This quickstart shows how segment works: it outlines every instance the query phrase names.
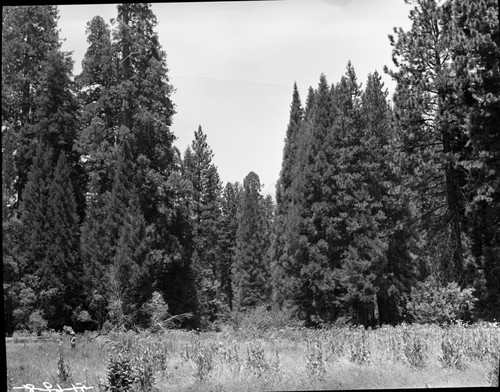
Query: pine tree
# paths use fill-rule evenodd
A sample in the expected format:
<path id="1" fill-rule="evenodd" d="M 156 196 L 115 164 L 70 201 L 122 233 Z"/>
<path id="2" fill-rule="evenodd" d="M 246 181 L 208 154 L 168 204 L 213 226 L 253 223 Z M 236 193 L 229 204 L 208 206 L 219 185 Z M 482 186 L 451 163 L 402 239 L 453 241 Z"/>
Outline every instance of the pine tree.
<path id="1" fill-rule="evenodd" d="M 269 268 L 267 256 L 268 234 L 266 230 L 265 212 L 262 198 L 260 180 L 257 174 L 251 172 L 244 178 L 243 191 L 241 197 L 236 240 L 236 253 L 232 273 L 233 277 L 234 305 L 237 310 L 245 310 L 256 306 L 269 300 L 270 291 L 269 278 Z"/>
<path id="2" fill-rule="evenodd" d="M 273 246 L 273 264 L 272 269 L 273 291 L 273 298 L 280 306 L 290 294 L 286 292 L 287 282 L 287 276 L 291 275 L 287 268 L 289 261 L 289 256 L 285 251 L 287 240 L 287 233 L 290 229 L 287 225 L 290 206 L 292 202 L 292 184 L 297 163 L 297 155 L 301 126 L 303 119 L 303 111 L 296 83 L 294 83 L 288 128 L 287 127 L 280 177 L 276 186 L 276 213 L 274 230 L 275 240 Z"/>
<path id="3" fill-rule="evenodd" d="M 240 202 L 242 191 L 241 185 L 237 182 L 235 184 L 228 182 L 223 191 L 221 201 L 221 213 L 222 211 L 221 228 L 220 248 L 221 256 L 220 265 L 221 270 L 220 279 L 221 289 L 224 294 L 228 309 L 233 310 L 233 287 L 232 270 L 236 255 L 236 242 L 238 226 L 238 217 Z"/>
<path id="4" fill-rule="evenodd" d="M 139 312 L 142 306 L 151 296 L 153 292 L 152 276 L 147 261 L 148 256 L 147 235 L 145 220 L 138 206 L 137 196 L 132 191 L 125 210 L 124 220 L 119 229 L 119 237 L 117 242 L 113 259 L 109 269 L 110 294 L 109 303 L 110 317 L 115 324 L 129 327 L 143 323 L 144 326 L 149 326 L 146 320 L 141 320 Z"/>
<path id="5" fill-rule="evenodd" d="M 467 230 L 472 240 L 472 253 L 476 259 L 477 269 L 483 268 L 484 278 L 472 268 L 468 275 L 468 284 L 475 276 L 477 289 L 476 293 L 481 297 L 480 306 L 485 310 L 484 315 L 498 319 L 500 316 L 500 298 L 498 294 L 500 290 L 500 235 L 498 229 L 500 225 L 500 180 L 500 134 L 498 125 L 500 121 L 500 44 L 498 4 L 493 0 L 479 2 L 467 1 L 452 1 L 453 22 L 452 26 L 454 33 L 451 45 L 452 51 L 453 69 L 456 73 L 453 84 L 459 98 L 462 131 L 469 137 L 467 144 L 469 149 L 461 164 L 469 173 L 464 190 L 467 196 L 467 204 L 465 210 L 468 225 Z"/>
<path id="6" fill-rule="evenodd" d="M 207 138 L 199 125 L 191 146 L 186 152 L 184 161 L 185 175 L 191 182 L 192 186 L 191 210 L 192 216 L 193 242 L 193 263 L 197 277 L 198 299 L 200 306 L 200 316 L 203 324 L 215 320 L 216 315 L 221 312 L 222 293 L 220 287 L 220 267 L 219 263 L 220 253 L 219 240 L 220 236 L 219 227 L 221 216 L 220 206 L 221 186 L 216 167 L 212 162 L 213 154 L 206 140 Z"/>
<path id="7" fill-rule="evenodd" d="M 363 162 L 363 166 L 367 169 L 365 173 L 365 180 L 370 184 L 370 193 L 375 203 L 379 203 L 379 207 L 384 216 L 377 218 L 375 223 L 382 235 L 379 239 L 383 241 L 386 249 L 384 257 L 379 257 L 375 269 L 377 277 L 376 281 L 378 318 L 379 324 L 399 322 L 402 318 L 402 310 L 405 306 L 405 300 L 409 293 L 410 288 L 415 284 L 417 277 L 417 269 L 410 254 L 411 245 L 413 241 L 412 218 L 409 211 L 409 198 L 401 189 L 401 174 L 398 159 L 398 147 L 394 138 L 394 128 L 392 124 L 392 112 L 387 101 L 387 90 L 384 90 L 380 75 L 376 72 L 369 75 L 365 89 L 361 97 L 362 118 L 364 130 L 362 140 L 366 158 Z"/>
<path id="8" fill-rule="evenodd" d="M 440 265 L 433 270 L 445 281 L 458 281 L 464 285 L 464 261 L 469 250 L 464 245 L 466 241 L 464 237 L 464 201 L 462 194 L 466 173 L 457 162 L 465 149 L 466 137 L 460 129 L 457 119 L 460 115 L 452 80 L 451 52 L 450 48 L 453 36 L 450 2 L 445 2 L 441 5 L 434 0 L 419 0 L 410 14 L 412 26 L 409 32 L 396 29 L 397 39 L 390 35 L 393 48 L 393 59 L 398 70 L 389 73 L 398 83 L 394 99 L 398 126 L 402 134 L 401 139 L 406 158 L 405 162 L 408 185 L 413 189 L 421 216 L 421 233 L 427 242 L 428 258 L 438 259 Z"/>
<path id="9" fill-rule="evenodd" d="M 333 123 L 332 96 L 325 74 L 322 74 L 316 91 L 314 95 L 314 104 L 310 113 L 310 120 L 306 121 L 306 125 L 310 130 L 302 145 L 299 164 L 300 170 L 297 174 L 295 198 L 296 202 L 296 235 L 293 258 L 294 268 L 298 275 L 294 301 L 298 307 L 302 317 L 310 324 L 325 321 L 325 317 L 334 317 L 336 304 L 334 293 L 336 285 L 333 280 L 333 270 L 338 259 L 332 252 L 333 248 L 329 244 L 327 233 L 329 224 L 332 193 L 330 178 L 331 155 L 336 145 L 332 142 L 331 127 Z"/>
<path id="10" fill-rule="evenodd" d="M 53 152 L 41 143 L 37 149 L 24 191 L 23 201 L 20 208 L 20 218 L 22 238 L 21 242 L 18 269 L 20 275 L 24 276 L 23 297 L 29 297 L 30 311 L 34 312 L 43 310 L 45 319 L 50 316 L 49 302 L 42 303 L 42 292 L 47 292 L 52 272 L 49 266 L 45 263 L 47 250 L 51 242 L 47 219 L 47 208 L 52 177 L 52 170 L 51 161 Z M 25 320 L 17 318 L 18 323 L 25 325 L 30 314 L 24 314 Z M 45 286 L 40 282 L 45 279 Z"/>
<path id="11" fill-rule="evenodd" d="M 58 297 L 53 299 L 57 303 L 56 314 L 50 316 L 51 323 L 60 327 L 69 323 L 73 315 L 73 310 L 77 310 L 82 301 L 82 287 L 80 281 L 82 270 L 79 248 L 79 222 L 76 203 L 68 165 L 65 153 L 61 151 L 53 175 L 48 196 L 46 216 L 47 226 L 47 235 L 50 240 L 45 254 L 44 263 L 50 270 L 49 276 L 40 276 L 40 282 L 42 286 L 51 288 L 53 286 L 59 287 Z M 52 306 L 56 305 L 52 302 Z"/>

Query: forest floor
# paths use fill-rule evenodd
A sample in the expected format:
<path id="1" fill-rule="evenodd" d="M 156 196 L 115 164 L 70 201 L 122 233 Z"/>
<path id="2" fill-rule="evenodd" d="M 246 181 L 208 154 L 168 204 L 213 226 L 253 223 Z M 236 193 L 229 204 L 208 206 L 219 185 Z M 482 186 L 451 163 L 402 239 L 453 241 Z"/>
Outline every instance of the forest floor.
<path id="1" fill-rule="evenodd" d="M 179 330 L 170 330 L 158 333 L 142 332 L 113 333 L 96 337 L 96 332 L 78 335 L 75 347 L 71 348 L 69 336 L 52 335 L 52 339 L 31 342 L 16 336 L 6 342 L 8 390 L 30 384 L 43 389 L 43 382 L 65 388 L 77 383 L 83 383 L 95 392 L 105 389 L 104 385 L 110 385 L 109 374 L 114 372 L 116 379 L 135 381 L 131 385 L 135 391 L 219 391 L 377 389 L 435 387 L 476 387 L 497 385 L 500 347 L 500 323 L 483 323 L 469 326 L 457 325 L 444 328 L 432 325 L 406 325 L 368 330 L 350 327 L 315 330 L 300 328 L 261 331 L 253 330 L 199 333 Z"/>

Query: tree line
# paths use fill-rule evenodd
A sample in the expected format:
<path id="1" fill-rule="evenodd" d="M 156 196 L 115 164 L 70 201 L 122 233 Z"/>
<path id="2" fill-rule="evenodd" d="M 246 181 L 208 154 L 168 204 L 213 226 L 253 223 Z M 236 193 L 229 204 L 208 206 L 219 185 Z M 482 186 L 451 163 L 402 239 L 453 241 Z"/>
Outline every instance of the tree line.
<path id="1" fill-rule="evenodd" d="M 127 327 L 150 327 L 153 308 L 172 315 L 190 314 L 182 326 L 209 328 L 232 312 L 246 311 L 263 304 L 289 311 L 313 327 L 343 320 L 368 325 L 415 320 L 415 299 L 426 290 L 431 296 L 454 283 L 458 293 L 474 293 L 475 308 L 481 317 L 500 317 L 500 103 L 500 53 L 497 4 L 493 1 L 446 0 L 418 0 L 410 14 L 411 30 L 396 29 L 390 39 L 395 69 L 385 69 L 397 83 L 392 103 L 377 71 L 368 76 L 364 89 L 349 61 L 341 80 L 330 85 L 323 73 L 316 88 L 310 87 L 304 106 L 294 84 L 276 199 L 262 196 L 259 176 L 252 171 L 240 182 L 222 184 L 205 134 L 200 125 L 190 146 L 182 153 L 174 146 L 175 136 L 170 129 L 175 112 L 165 53 L 155 31 L 157 21 L 149 3 L 117 5 L 117 17 L 108 24 L 98 15 L 86 24 L 87 46 L 80 74 L 73 77 L 71 53 L 62 52 L 57 27 L 57 6 L 20 6 L 4 8 L 2 51 L 2 195 L 4 316 L 6 330 L 73 327 L 80 330 L 102 328 L 105 323 Z"/>

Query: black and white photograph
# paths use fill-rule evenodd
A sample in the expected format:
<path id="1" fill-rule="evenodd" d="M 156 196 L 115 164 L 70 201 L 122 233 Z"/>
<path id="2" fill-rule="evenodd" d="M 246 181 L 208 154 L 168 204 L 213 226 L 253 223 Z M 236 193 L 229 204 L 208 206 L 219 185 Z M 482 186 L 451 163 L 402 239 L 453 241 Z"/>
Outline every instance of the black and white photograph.
<path id="1" fill-rule="evenodd" d="M 308 391 L 499 387 L 500 371 L 500 37 L 498 0 L 258 0 L 250 1 L 185 1 L 137 3 L 2 4 L 2 256 L 4 357 L 6 392 L 153 392 Z"/>

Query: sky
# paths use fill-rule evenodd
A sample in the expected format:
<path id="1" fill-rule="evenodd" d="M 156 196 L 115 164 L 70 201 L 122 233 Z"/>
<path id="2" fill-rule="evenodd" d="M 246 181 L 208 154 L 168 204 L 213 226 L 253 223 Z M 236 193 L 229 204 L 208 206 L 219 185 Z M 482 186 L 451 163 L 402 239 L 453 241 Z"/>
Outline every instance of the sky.
<path id="1" fill-rule="evenodd" d="M 264 194 L 275 195 L 275 186 L 279 176 L 294 82 L 296 82 L 303 105 L 310 86 L 317 88 L 320 75 L 324 73 L 329 83 L 337 83 L 345 72 L 348 59 L 353 63 L 359 82 L 365 84 L 368 74 L 378 71 L 392 96 L 395 84 L 383 71 L 384 64 L 393 69 L 388 36 L 396 26 L 407 30 L 410 26 L 408 15 L 411 7 L 402 0 L 278 0 L 272 1 L 173 2 L 151 4 L 158 21 L 156 29 L 162 49 L 167 53 L 168 74 L 175 91 L 171 97 L 176 109 L 171 129 L 177 138 L 175 144 L 183 154 L 194 138 L 194 133 L 200 124 L 214 155 L 213 160 L 223 184 L 237 181 L 241 183 L 251 170 L 259 176 Z M 108 22 L 117 15 L 116 3 L 59 5 L 59 22 L 60 36 L 64 41 L 61 49 L 73 52 L 74 75 L 81 73 L 81 62 L 87 48 L 85 25 L 97 14 Z"/>

